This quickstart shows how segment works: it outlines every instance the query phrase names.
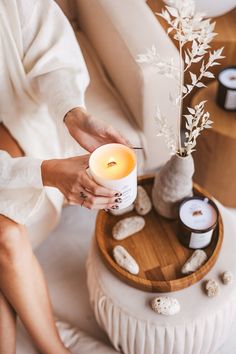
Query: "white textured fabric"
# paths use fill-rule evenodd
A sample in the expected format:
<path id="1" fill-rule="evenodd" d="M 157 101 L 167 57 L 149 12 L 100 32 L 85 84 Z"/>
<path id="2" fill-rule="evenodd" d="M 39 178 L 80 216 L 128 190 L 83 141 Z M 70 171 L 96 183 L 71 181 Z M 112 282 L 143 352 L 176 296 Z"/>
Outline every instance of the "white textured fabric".
<path id="1" fill-rule="evenodd" d="M 168 149 L 163 139 L 157 137 L 157 128 L 155 118 L 157 106 L 159 106 L 173 130 L 176 131 L 177 123 L 177 109 L 169 103 L 168 97 L 170 92 L 175 96 L 178 91 L 178 83 L 160 74 L 157 74 L 154 68 L 150 65 L 144 65 L 137 62 L 137 58 L 139 54 L 145 53 L 147 49 L 155 45 L 161 58 L 168 61 L 171 57 L 177 64 L 179 61 L 179 54 L 177 49 L 160 24 L 148 5 L 142 0 L 76 0 L 79 26 L 97 52 L 102 63 L 109 75 L 113 84 L 126 104 L 134 121 L 135 121 L 143 135 L 143 144 L 146 152 L 145 171 L 149 171 L 159 167 L 169 159 L 169 154 Z"/>
<path id="2" fill-rule="evenodd" d="M 7 153 L 0 150 L 0 213 L 10 218 L 14 217 L 18 223 L 23 223 L 27 221 L 26 214 L 29 218 L 34 210 L 32 206 L 36 207 L 40 202 L 43 196 L 43 188 L 41 176 L 41 160 L 32 158 L 31 157 L 13 158 Z"/>
<path id="3" fill-rule="evenodd" d="M 101 342 L 89 336 L 89 335 L 68 323 L 58 320 L 57 319 L 56 324 L 60 337 L 65 346 L 70 350 L 72 354 L 90 354 L 94 353 L 99 354 L 114 354 L 118 352 Z"/>
<path id="4" fill-rule="evenodd" d="M 106 75 L 94 49 L 92 47 L 83 32 L 77 32 L 77 38 L 80 44 L 85 61 L 89 72 L 90 82 L 85 94 L 85 101 L 88 112 L 92 115 L 101 119 L 106 123 L 112 125 L 125 136 L 129 138 L 129 140 L 133 146 L 143 146 L 142 134 L 134 120 L 130 116 L 130 114 L 114 88 L 111 84 Z M 144 150 L 136 150 L 137 160 L 137 166 L 139 174 L 143 174 L 143 168 L 145 157 Z"/>
<path id="5" fill-rule="evenodd" d="M 87 264 L 88 278 L 88 284 L 90 295 L 90 301 L 99 324 L 105 330 L 116 349 L 120 349 L 125 354 L 213 354 L 222 344 L 230 333 L 233 322 L 236 315 L 236 281 L 232 285 L 224 286 L 220 280 L 220 275 L 223 271 L 230 270 L 236 280 L 236 240 L 235 236 L 236 232 L 235 218 L 222 206 L 218 205 L 223 218 L 224 230 L 224 238 L 222 248 L 216 264 L 203 280 L 185 289 L 170 294 L 179 300 L 181 308 L 180 313 L 174 316 L 167 316 L 159 315 L 152 311 L 149 304 L 151 299 L 159 294 L 144 292 L 131 287 L 121 281 L 108 270 L 102 261 L 95 242 L 90 252 Z M 204 293 L 202 287 L 203 281 L 210 278 L 218 280 L 220 284 L 220 294 L 214 298 L 208 298 Z"/>
<path id="6" fill-rule="evenodd" d="M 41 174 L 39 167 L 39 160 L 35 161 L 32 158 L 43 159 L 73 155 L 78 151 L 63 122 L 64 115 L 72 108 L 84 105 L 84 93 L 89 81 L 87 70 L 83 58 L 72 29 L 67 20 L 57 5 L 51 0 L 2 0 L 0 6 L 0 119 L 20 144 L 24 151 L 31 159 L 19 158 L 16 163 L 4 154 L 0 154 L 0 163 L 5 166 L 4 176 L 0 175 L 1 205 L 1 213 L 18 222 L 25 223 L 39 202 L 43 192 L 40 180 Z M 62 194 L 54 188 L 46 188 L 46 192 L 59 213 L 62 203 Z M 15 188 L 20 188 L 16 194 L 13 189 L 14 182 L 18 181 L 23 175 L 25 186 L 15 184 Z M 5 182 L 12 179 L 10 190 Z M 21 176 L 16 178 L 16 166 Z M 28 172 L 32 171 L 32 177 Z"/>

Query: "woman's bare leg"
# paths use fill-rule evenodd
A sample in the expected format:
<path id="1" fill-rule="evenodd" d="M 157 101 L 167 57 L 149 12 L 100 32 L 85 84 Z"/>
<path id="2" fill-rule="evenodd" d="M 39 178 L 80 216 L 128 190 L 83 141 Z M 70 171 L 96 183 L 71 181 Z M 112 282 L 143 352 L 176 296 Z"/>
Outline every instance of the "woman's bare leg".
<path id="1" fill-rule="evenodd" d="M 4 311 L 11 308 L 9 304 L 12 306 L 21 319 L 25 326 L 41 353 L 50 354 L 62 354 L 70 352 L 64 346 L 59 337 L 54 321 L 51 304 L 45 280 L 42 271 L 30 245 L 25 227 L 14 222 L 4 216 L 0 215 L 0 292 L 5 296 L 5 302 L 8 306 Z M 22 150 L 4 126 L 0 123 L 0 149 L 6 151 L 14 157 L 23 156 Z M 6 334 L 7 328 L 0 327 L 0 343 Z M 0 353 L 10 353 L 9 348 L 4 348 Z M 13 318 L 11 315 L 6 321 L 13 323 Z"/>
<path id="2" fill-rule="evenodd" d="M 13 157 L 20 157 L 24 156 L 24 152 L 16 141 L 11 135 L 10 133 L 5 126 L 1 123 L 0 124 L 0 150 L 2 150 L 6 151 Z"/>
<path id="3" fill-rule="evenodd" d="M 16 352 L 16 344 L 15 340 L 16 336 L 16 315 L 14 310 L 13 309 L 2 294 L 0 292 L 0 353 L 3 354 L 15 354 Z"/>

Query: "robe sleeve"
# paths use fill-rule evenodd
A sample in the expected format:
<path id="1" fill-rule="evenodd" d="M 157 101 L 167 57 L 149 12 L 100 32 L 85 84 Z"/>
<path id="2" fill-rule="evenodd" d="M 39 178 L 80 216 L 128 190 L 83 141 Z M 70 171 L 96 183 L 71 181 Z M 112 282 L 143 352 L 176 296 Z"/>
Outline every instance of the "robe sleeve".
<path id="1" fill-rule="evenodd" d="M 51 0 L 31 0 L 31 5 L 33 1 L 33 9 L 30 14 L 25 8 L 22 17 L 22 32 L 24 56 L 23 63 L 28 78 L 32 86 L 36 99 L 47 103 L 50 112 L 60 125 L 63 121 L 64 117 L 68 111 L 76 107 L 85 107 L 84 94 L 89 81 L 89 75 L 78 43 L 72 28 L 69 22 L 56 3 Z M 24 8 L 25 0 L 21 0 L 21 7 Z"/>
<path id="2" fill-rule="evenodd" d="M 66 113 L 70 110 L 76 107 L 84 107 L 84 94 L 89 81 L 89 77 L 83 57 L 72 28 L 60 9 L 53 0 L 16 0 L 21 28 L 21 36 L 23 52 L 22 60 L 29 87 L 29 92 L 27 92 L 38 105 L 46 103 L 51 114 L 58 124 L 59 128 L 66 129 L 63 120 Z M 37 208 L 44 193 L 41 176 L 41 160 L 28 157 L 12 158 L 4 151 L 0 151 L 0 213 L 21 224 L 25 224 L 31 215 Z"/>
<path id="3" fill-rule="evenodd" d="M 25 224 L 30 216 L 32 212 L 34 212 L 37 207 L 44 192 L 41 175 L 41 160 L 29 157 L 12 158 L 7 152 L 0 150 L 0 214 L 4 215 L 18 223 Z"/>

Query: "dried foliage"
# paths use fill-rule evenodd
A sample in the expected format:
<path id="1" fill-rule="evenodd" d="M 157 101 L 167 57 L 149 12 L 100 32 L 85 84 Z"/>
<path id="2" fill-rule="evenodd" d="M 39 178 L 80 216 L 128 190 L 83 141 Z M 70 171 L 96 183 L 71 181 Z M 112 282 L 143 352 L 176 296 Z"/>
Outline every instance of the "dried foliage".
<path id="1" fill-rule="evenodd" d="M 203 129 L 211 127 L 212 122 L 209 118 L 209 113 L 204 111 L 205 100 L 201 102 L 193 108 L 188 107 L 189 114 L 182 116 L 182 109 L 183 101 L 190 93 L 194 87 L 200 88 L 206 86 L 202 81 L 203 78 L 215 78 L 210 68 L 216 65 L 220 65 L 218 60 L 224 58 L 222 55 L 223 48 L 214 51 L 210 51 L 210 43 L 217 33 L 214 33 L 215 23 L 211 23 L 210 19 L 205 19 L 204 14 L 195 12 L 195 4 L 193 0 L 172 0 L 173 7 L 167 6 L 157 15 L 163 18 L 169 25 L 167 33 L 172 35 L 174 39 L 178 42 L 180 57 L 180 62 L 177 66 L 173 58 L 163 60 L 154 45 L 144 54 L 139 55 L 137 61 L 141 63 L 151 64 L 155 69 L 157 73 L 178 81 L 179 85 L 179 93 L 174 97 L 170 92 L 169 97 L 171 104 L 178 105 L 179 111 L 178 134 L 175 136 L 169 126 L 166 119 L 161 113 L 159 108 L 157 109 L 156 120 L 158 124 L 158 135 L 163 136 L 172 154 L 177 154 L 184 156 L 191 154 L 195 150 L 197 137 L 199 136 Z M 185 140 L 182 145 L 181 136 L 182 117 L 186 119 L 185 128 Z M 190 71 L 191 65 L 201 62 L 200 72 L 197 74 Z M 189 82 L 185 83 L 183 79 L 185 72 L 189 72 Z"/>

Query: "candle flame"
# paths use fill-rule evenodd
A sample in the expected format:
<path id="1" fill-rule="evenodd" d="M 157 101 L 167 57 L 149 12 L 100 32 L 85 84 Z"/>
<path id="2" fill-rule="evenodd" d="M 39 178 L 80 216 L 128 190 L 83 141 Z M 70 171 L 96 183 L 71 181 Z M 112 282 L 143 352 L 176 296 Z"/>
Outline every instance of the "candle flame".
<path id="1" fill-rule="evenodd" d="M 116 163 L 114 158 L 112 157 L 110 157 L 107 164 L 107 167 L 111 167 L 117 165 L 117 163 Z"/>

